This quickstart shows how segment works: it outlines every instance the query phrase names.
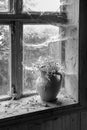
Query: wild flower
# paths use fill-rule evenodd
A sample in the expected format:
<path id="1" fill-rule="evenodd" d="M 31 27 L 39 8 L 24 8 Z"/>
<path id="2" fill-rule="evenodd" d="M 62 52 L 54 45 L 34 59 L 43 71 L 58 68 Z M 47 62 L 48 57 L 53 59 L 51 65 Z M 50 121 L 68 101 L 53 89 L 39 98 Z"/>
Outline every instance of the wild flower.
<path id="1" fill-rule="evenodd" d="M 36 66 L 39 70 L 41 72 L 50 77 L 57 75 L 59 73 L 64 73 L 64 67 L 65 66 L 61 65 L 60 61 L 56 60 L 51 57 L 47 57 L 47 58 L 40 57 L 36 64 L 35 63 L 35 68 Z"/>

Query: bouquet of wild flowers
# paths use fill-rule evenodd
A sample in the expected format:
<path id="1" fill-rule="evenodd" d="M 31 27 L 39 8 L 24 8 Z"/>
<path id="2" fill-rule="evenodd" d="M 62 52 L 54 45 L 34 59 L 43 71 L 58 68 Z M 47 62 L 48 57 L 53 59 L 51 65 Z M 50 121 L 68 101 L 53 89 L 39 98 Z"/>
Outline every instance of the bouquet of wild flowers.
<path id="1" fill-rule="evenodd" d="M 64 72 L 64 68 L 60 63 L 58 60 L 54 60 L 52 57 L 48 57 L 46 58 L 40 57 L 35 66 L 40 70 L 40 72 L 44 73 L 46 75 L 50 77 L 48 78 L 50 78 L 58 74 L 59 73 L 63 73 Z"/>

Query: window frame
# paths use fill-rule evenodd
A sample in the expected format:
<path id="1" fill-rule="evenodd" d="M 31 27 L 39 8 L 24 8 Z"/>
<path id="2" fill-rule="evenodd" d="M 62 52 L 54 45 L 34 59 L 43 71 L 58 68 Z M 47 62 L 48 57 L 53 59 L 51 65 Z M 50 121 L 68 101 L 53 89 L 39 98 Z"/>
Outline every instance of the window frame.
<path id="1" fill-rule="evenodd" d="M 80 5 L 79 22 L 79 28 L 80 26 L 79 31 L 79 101 L 81 101 L 77 104 L 72 105 L 61 108 L 62 107 L 58 108 L 53 108 L 43 111 L 42 111 L 31 113 L 20 115 L 13 117 L 8 118 L 1 120 L 0 121 L 0 128 L 8 127 L 9 126 L 22 123 L 26 122 L 31 124 L 36 124 L 36 125 L 40 124 L 45 121 L 54 119 L 55 121 L 58 117 L 65 116 L 68 112 L 68 114 L 76 112 L 79 112 L 81 114 L 82 111 L 87 109 L 87 75 L 86 77 L 87 73 L 87 45 L 86 47 L 87 41 L 87 32 L 86 28 L 87 24 L 87 18 L 86 20 L 87 13 L 86 9 L 87 9 L 86 5 L 86 1 L 84 0 L 80 0 Z"/>
<path id="2" fill-rule="evenodd" d="M 79 30 L 79 103 L 77 104 L 75 104 L 68 106 L 56 108 L 52 108 L 44 111 L 40 111 L 32 113 L 25 114 L 16 116 L 15 117 L 11 117 L 3 119 L 0 120 L 0 128 L 4 127 L 5 126 L 15 125 L 17 122 L 17 124 L 21 122 L 22 123 L 26 121 L 26 122 L 34 124 L 34 123 L 39 124 L 43 121 L 46 121 L 50 119 L 57 119 L 59 117 L 66 115 L 68 113 L 77 112 L 81 112 L 84 108 L 86 111 L 87 107 L 87 78 L 86 74 L 87 70 L 86 72 L 87 64 L 87 50 L 86 46 L 87 40 L 87 29 L 86 31 L 87 21 L 86 17 L 87 13 L 86 8 L 86 4 L 85 0 L 80 0 L 80 1 L 79 5 L 80 4 L 79 27 L 80 27 Z M 2 23 L 9 24 L 13 25 L 13 21 L 16 21 L 17 17 L 15 16 L 11 16 L 14 14 L 10 14 L 12 15 L 10 16 L 6 14 L 6 15 L 5 19 L 4 17 L 1 13 L 0 16 L 1 19 L 2 17 L 2 22 L 0 18 L 0 24 Z M 26 22 L 30 21 L 29 20 L 27 15 Z M 22 21 L 23 20 L 24 22 L 24 19 L 19 19 L 18 22 Z M 6 97 L 5 100 L 7 99 L 8 100 Z M 59 25 L 61 26 L 60 23 Z M 83 34 L 84 32 L 84 36 Z M 8 19 L 9 18 L 11 19 Z M 14 40 L 13 41 L 14 43 Z"/>
<path id="3" fill-rule="evenodd" d="M 23 24 L 55 24 L 57 23 L 61 29 L 65 26 L 65 27 L 69 25 L 68 24 L 69 23 L 66 12 L 64 12 L 63 13 L 63 9 L 61 13 L 49 12 L 45 12 L 42 16 L 42 12 L 32 12 L 29 14 L 22 13 L 22 6 L 23 0 L 18 1 L 16 0 L 9 0 L 10 2 L 10 13 L 0 13 L 0 24 L 6 24 L 10 25 L 11 29 L 11 42 L 12 60 L 11 58 L 12 62 L 11 64 L 12 68 L 11 74 L 12 76 L 12 82 L 11 87 L 14 86 L 15 86 L 17 94 L 17 97 L 18 99 L 23 96 L 22 91 L 22 76 L 20 79 L 20 75 L 22 75 L 22 54 L 23 50 L 22 43 L 21 45 L 22 41 L 23 33 L 21 33 L 23 30 Z M 82 72 L 82 68 L 84 68 L 83 64 L 81 62 L 81 57 L 83 57 L 81 53 L 81 47 L 84 51 L 84 48 L 80 42 L 80 38 L 79 41 L 79 74 L 79 82 L 78 80 L 79 86 L 79 95 L 78 104 L 72 104 L 76 106 L 78 105 L 82 105 L 82 104 L 86 105 L 86 96 L 82 97 L 84 94 L 85 88 L 83 88 L 81 87 L 84 80 L 80 81 L 81 77 L 82 78 L 81 74 Z M 7 96 L 3 98 L 0 98 L 0 100 L 7 100 L 12 98 L 12 96 L 13 92 L 11 90 L 11 96 Z M 65 46 L 64 40 L 63 42 L 62 40 L 62 45 L 64 45 L 60 48 L 63 49 L 63 46 Z M 13 13 L 13 5 L 14 7 L 14 12 L 16 13 Z M 84 92 L 82 93 L 81 94 L 81 89 Z M 64 59 L 65 59 L 65 57 L 61 57 Z M 64 11 L 65 11 L 65 7 L 64 6 Z M 69 26 L 73 26 L 74 25 L 70 25 Z M 79 37 L 81 33 L 82 32 L 80 32 Z M 46 20 L 49 19 L 50 21 Z M 33 16 L 33 21 L 32 19 Z M 54 20 L 55 18 L 55 22 Z M 83 55 L 85 55 L 84 53 Z M 58 107 L 57 109 L 59 109 Z M 80 5 L 80 2 L 79 3 Z M 17 44 L 18 43 L 20 44 Z"/>

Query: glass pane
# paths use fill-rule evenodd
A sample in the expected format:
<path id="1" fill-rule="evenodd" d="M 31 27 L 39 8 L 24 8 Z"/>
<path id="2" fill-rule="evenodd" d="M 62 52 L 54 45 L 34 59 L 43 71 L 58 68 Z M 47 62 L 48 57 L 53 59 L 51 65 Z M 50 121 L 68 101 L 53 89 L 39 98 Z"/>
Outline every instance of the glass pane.
<path id="1" fill-rule="evenodd" d="M 47 12 L 48 11 L 49 12 L 54 11 L 52 12 L 59 11 L 60 4 L 60 0 L 23 0 L 23 11 L 25 12 L 29 11 L 28 12 L 36 11 L 34 12 L 40 12 L 38 11 L 45 12 L 43 11 Z"/>
<path id="2" fill-rule="evenodd" d="M 32 68 L 33 64 L 37 62 L 41 57 L 42 57 L 46 58 L 44 57 L 53 56 L 56 60 L 56 58 L 60 57 L 60 52 L 59 48 L 60 44 L 61 43 L 57 42 L 59 35 L 59 28 L 51 25 L 24 25 L 23 28 L 23 42 L 24 40 L 23 49 L 23 58 L 24 74 L 24 91 L 29 89 L 33 90 L 35 89 L 34 87 L 35 81 L 38 76 L 37 77 L 36 73 L 32 73 Z M 58 50 L 58 54 L 57 52 Z"/>
<path id="3" fill-rule="evenodd" d="M 8 12 L 9 10 L 9 0 L 0 0 L 0 12 Z"/>
<path id="4" fill-rule="evenodd" d="M 11 51 L 10 36 L 10 30 L 8 25 L 0 25 L 0 97 L 1 95 L 5 95 L 9 94 L 11 81 Z"/>
<path id="5" fill-rule="evenodd" d="M 62 97 L 65 93 L 67 97 L 67 95 L 66 92 L 74 98 L 76 99 L 74 100 L 78 100 L 78 42 L 77 40 L 73 40 L 72 36 L 64 36 L 64 31 L 60 30 L 59 27 L 52 25 L 24 25 L 23 28 L 23 91 L 26 92 L 24 91 L 28 92 L 28 91 L 32 93 L 32 92 L 36 90 L 36 85 L 37 81 L 41 75 L 40 70 L 39 72 L 37 68 L 35 71 L 35 67 L 38 63 L 41 64 L 47 59 L 48 61 L 52 59 L 54 63 L 59 63 L 61 67 L 60 66 L 61 70 L 63 67 L 63 79 L 61 87 L 65 91 L 61 93 L 63 94 Z M 64 42 L 61 41 L 64 40 Z"/>

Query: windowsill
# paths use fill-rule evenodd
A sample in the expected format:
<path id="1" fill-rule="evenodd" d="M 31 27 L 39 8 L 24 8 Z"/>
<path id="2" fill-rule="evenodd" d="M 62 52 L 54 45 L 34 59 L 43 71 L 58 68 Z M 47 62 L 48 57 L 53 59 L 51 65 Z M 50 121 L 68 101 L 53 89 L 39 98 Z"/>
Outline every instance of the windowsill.
<path id="1" fill-rule="evenodd" d="M 43 110 L 47 110 L 52 108 L 56 108 L 69 105 L 76 104 L 78 103 L 73 99 L 73 98 L 68 95 L 62 90 L 58 95 L 57 100 L 53 102 L 42 102 L 39 95 L 36 94 L 36 95 L 29 96 L 24 98 L 22 98 L 19 100 L 14 100 L 4 101 L 0 103 L 0 119 L 2 119 L 16 116 L 25 114 L 30 113 L 41 111 Z"/>

